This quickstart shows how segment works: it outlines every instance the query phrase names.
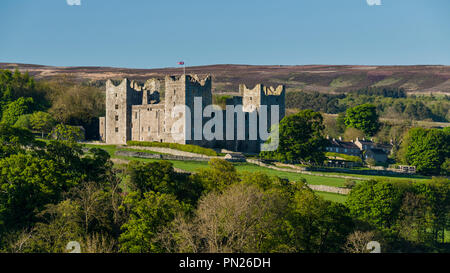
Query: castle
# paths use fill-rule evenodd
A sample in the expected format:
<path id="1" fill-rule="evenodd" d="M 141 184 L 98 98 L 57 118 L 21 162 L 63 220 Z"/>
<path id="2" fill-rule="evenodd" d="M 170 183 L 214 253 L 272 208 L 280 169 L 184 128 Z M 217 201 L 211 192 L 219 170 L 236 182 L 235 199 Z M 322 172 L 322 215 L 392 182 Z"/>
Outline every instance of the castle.
<path id="1" fill-rule="evenodd" d="M 259 127 L 271 128 L 274 123 L 278 123 L 285 116 L 285 87 L 281 85 L 275 88 L 258 84 L 253 89 L 249 89 L 243 84 L 239 86 L 240 96 L 235 96 L 226 101 L 226 109 L 218 109 L 218 106 L 212 106 L 211 75 L 201 79 L 196 75 L 183 75 L 181 76 L 166 76 L 164 80 L 164 87 L 158 79 L 150 79 L 142 85 L 125 78 L 120 84 L 116 85 L 109 79 L 106 83 L 106 117 L 100 117 L 99 126 L 101 140 L 109 144 L 126 144 L 128 140 L 191 144 L 214 148 L 223 148 L 234 151 L 247 152 L 259 152 L 261 144 L 265 141 L 258 132 Z M 213 120 L 223 121 L 212 125 L 214 135 L 220 137 L 211 138 L 202 134 L 202 126 Z M 278 108 L 277 117 L 272 117 L 269 109 L 267 115 L 262 115 L 261 110 L 265 104 L 268 108 Z M 173 132 L 174 124 L 178 126 L 179 131 Z M 234 126 L 225 126 L 231 120 Z M 164 91 L 164 100 L 159 96 Z M 227 111 L 230 106 L 233 112 Z"/>

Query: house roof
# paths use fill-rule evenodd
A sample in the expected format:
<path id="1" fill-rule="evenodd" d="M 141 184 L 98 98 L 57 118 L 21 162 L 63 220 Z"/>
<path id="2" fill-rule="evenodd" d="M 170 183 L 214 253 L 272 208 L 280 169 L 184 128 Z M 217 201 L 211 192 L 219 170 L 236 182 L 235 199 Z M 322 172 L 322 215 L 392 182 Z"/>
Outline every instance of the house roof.
<path id="1" fill-rule="evenodd" d="M 367 150 L 368 152 L 372 152 L 374 154 L 379 154 L 386 155 L 386 152 L 384 150 L 377 148 L 372 148 Z"/>
<path id="2" fill-rule="evenodd" d="M 393 146 L 390 144 L 385 144 L 381 143 L 376 145 L 378 147 L 376 148 L 387 149 L 392 149 Z"/>
<path id="3" fill-rule="evenodd" d="M 350 149 L 360 149 L 352 142 L 348 142 L 342 141 L 335 139 L 330 139 L 329 142 L 328 147 L 336 147 Z"/>
<path id="4" fill-rule="evenodd" d="M 362 144 L 372 145 L 375 143 L 370 140 L 364 139 L 366 140 L 359 139 L 355 140 L 359 142 Z"/>

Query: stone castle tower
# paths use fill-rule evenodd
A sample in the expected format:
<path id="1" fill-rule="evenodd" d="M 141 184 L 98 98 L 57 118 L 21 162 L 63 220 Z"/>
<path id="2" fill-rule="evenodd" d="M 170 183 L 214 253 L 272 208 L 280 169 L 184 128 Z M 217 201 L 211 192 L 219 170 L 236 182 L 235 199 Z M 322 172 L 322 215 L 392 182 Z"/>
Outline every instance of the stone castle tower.
<path id="1" fill-rule="evenodd" d="M 201 79 L 196 75 L 183 75 L 181 76 L 166 76 L 164 80 L 164 99 L 160 99 L 161 83 L 155 79 L 148 80 L 144 85 L 125 79 L 116 86 L 109 79 L 106 83 L 106 116 L 100 118 L 100 132 L 101 140 L 110 144 L 126 144 L 128 140 L 177 143 L 184 144 L 192 144 L 209 147 L 225 148 L 237 151 L 258 152 L 261 141 L 249 141 L 251 127 L 260 119 L 259 111 L 262 105 L 270 106 L 275 105 L 279 106 L 279 118 L 277 122 L 285 116 L 285 86 L 267 87 L 261 84 L 256 85 L 253 89 L 249 89 L 244 85 L 240 85 L 240 95 L 227 100 L 227 105 L 242 105 L 242 110 L 245 117 L 245 140 L 237 140 L 238 129 L 237 124 L 237 115 L 234 116 L 234 140 L 220 140 L 208 141 L 204 139 L 201 125 L 205 124 L 209 118 L 202 117 L 205 107 L 212 104 L 212 81 L 210 76 Z M 271 125 L 270 108 L 268 109 L 267 124 L 268 129 Z M 172 132 L 172 127 L 176 124 L 178 129 L 176 132 Z M 188 107 L 191 111 L 189 116 L 184 107 Z M 223 110 L 224 126 L 226 114 Z M 226 128 L 221 128 L 225 134 L 226 136 Z M 183 115 L 184 119 L 179 118 Z"/>

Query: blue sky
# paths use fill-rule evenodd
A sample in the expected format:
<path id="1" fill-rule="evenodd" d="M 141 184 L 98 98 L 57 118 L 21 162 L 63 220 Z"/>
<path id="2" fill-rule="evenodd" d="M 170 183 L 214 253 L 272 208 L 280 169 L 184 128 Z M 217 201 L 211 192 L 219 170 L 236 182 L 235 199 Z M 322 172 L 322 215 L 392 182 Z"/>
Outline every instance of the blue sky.
<path id="1" fill-rule="evenodd" d="M 63 66 L 106 66 L 140 68 L 172 67 L 181 59 L 188 65 L 227 64 L 274 64 L 279 65 L 334 64 L 389 65 L 429 64 L 450 64 L 450 0 L 189 0 L 82 0 L 80 5 L 70 5 L 80 0 L 0 0 L 0 62 L 16 62 Z M 381 5 L 368 5 L 373 4 L 381 1 Z"/>

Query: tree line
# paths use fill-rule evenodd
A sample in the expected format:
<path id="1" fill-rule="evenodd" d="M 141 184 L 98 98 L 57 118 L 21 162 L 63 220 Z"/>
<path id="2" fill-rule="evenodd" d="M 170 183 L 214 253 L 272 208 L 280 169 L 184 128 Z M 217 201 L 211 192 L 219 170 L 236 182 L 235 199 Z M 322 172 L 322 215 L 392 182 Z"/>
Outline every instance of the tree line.
<path id="1" fill-rule="evenodd" d="M 428 120 L 444 122 L 450 120 L 450 97 L 446 95 L 441 97 L 429 96 L 416 97 L 415 95 L 407 96 L 403 89 L 391 88 L 379 88 L 371 87 L 354 91 L 344 94 L 331 94 L 316 92 L 287 92 L 286 103 L 287 108 L 302 109 L 309 109 L 323 113 L 338 114 L 344 112 L 349 108 L 368 103 L 375 105 L 381 117 L 398 119 L 399 118 L 410 120 Z"/>
<path id="2" fill-rule="evenodd" d="M 6 70 L 0 70 L 0 109 L 1 123 L 41 132 L 42 135 L 47 134 L 52 130 L 55 125 L 59 123 L 83 126 L 86 130 L 86 137 L 89 139 L 98 139 L 98 117 L 104 114 L 105 110 L 105 102 L 104 93 L 98 88 L 81 84 L 66 76 L 61 76 L 49 81 L 36 81 L 27 73 L 21 73 L 17 70 L 13 72 Z"/>

